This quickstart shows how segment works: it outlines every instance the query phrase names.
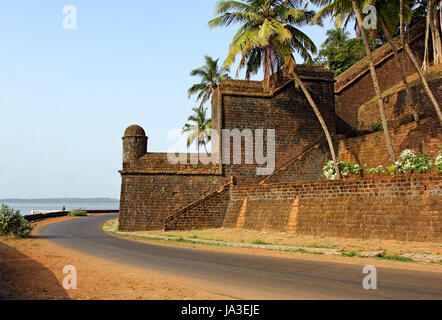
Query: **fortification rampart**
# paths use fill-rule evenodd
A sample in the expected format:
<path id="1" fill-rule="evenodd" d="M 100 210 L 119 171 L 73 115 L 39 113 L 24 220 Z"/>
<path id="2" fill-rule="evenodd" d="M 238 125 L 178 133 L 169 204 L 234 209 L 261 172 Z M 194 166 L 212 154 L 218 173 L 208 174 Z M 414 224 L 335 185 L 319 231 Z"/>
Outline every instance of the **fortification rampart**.
<path id="1" fill-rule="evenodd" d="M 390 239 L 413 241 L 442 241 L 442 174 L 428 174 L 426 175 L 407 175 L 335 181 L 319 181 L 313 182 L 235 186 L 231 188 L 229 205 L 223 227 L 229 228 L 241 228 L 265 231 L 277 231 L 298 234 L 322 235 L 346 237 Z"/>
<path id="2" fill-rule="evenodd" d="M 361 130 L 361 121 L 358 117 L 358 107 L 375 97 L 375 93 L 371 76 L 369 70 L 368 62 L 367 58 L 364 58 L 336 77 L 335 90 L 334 89 L 336 102 L 335 106 L 336 114 L 355 130 Z M 390 44 L 387 43 L 372 53 L 381 92 L 393 86 L 401 81 L 400 73 L 395 60 Z M 421 65 L 423 54 L 424 44 L 425 25 L 423 22 L 416 25 L 409 30 L 406 35 L 409 45 L 418 61 Z M 395 38 L 395 45 L 399 53 L 404 69 L 406 76 L 416 73 L 416 69 L 401 45 L 399 39 Z M 400 113 L 402 118 L 412 115 L 410 110 L 403 111 L 405 104 L 402 104 Z M 377 121 L 375 117 L 374 119 L 364 119 L 364 124 L 369 125 Z M 395 120 L 395 114 L 389 113 L 389 120 Z"/>

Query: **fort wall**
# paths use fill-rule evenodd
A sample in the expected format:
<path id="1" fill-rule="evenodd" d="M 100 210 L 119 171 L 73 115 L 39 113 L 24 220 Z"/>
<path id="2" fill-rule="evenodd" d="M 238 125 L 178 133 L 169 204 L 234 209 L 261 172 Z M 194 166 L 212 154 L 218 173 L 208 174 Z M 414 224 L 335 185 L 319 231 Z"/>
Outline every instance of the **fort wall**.
<path id="1" fill-rule="evenodd" d="M 355 130 L 361 131 L 371 127 L 371 123 L 380 123 L 378 114 L 379 112 L 376 104 L 376 112 L 369 113 L 374 117 L 367 115 L 360 118 L 360 107 L 375 97 L 375 93 L 367 58 L 363 58 L 341 74 L 336 77 L 335 90 L 335 98 L 336 102 L 335 106 L 336 114 Z M 384 91 L 402 81 L 390 44 L 387 43 L 373 52 L 373 58 L 381 92 Z M 419 23 L 410 29 L 407 33 L 406 37 L 409 41 L 409 45 L 419 63 L 422 64 L 424 45 L 425 23 Z M 412 117 L 411 109 L 405 103 L 395 104 L 395 108 L 387 113 L 388 120 L 393 121 L 401 118 L 406 119 Z M 416 69 L 401 45 L 399 39 L 395 37 L 395 45 L 399 52 L 406 76 L 416 73 Z M 423 116 L 427 116 L 428 110 L 424 107 L 418 107 Z"/>
<path id="2" fill-rule="evenodd" d="M 404 175 L 389 177 L 375 177 L 337 181 L 325 181 L 236 186 L 231 189 L 229 205 L 224 223 L 224 228 L 240 228 L 264 231 L 276 231 L 297 234 L 321 235 L 360 238 L 394 239 L 404 241 L 442 241 L 442 174 L 434 174 L 420 175 Z"/>

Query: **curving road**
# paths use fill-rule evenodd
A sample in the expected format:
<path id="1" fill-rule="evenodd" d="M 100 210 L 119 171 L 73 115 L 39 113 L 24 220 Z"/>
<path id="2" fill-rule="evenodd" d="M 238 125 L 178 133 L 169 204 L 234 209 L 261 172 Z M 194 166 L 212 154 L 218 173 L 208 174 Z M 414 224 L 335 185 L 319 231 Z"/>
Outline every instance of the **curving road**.
<path id="1" fill-rule="evenodd" d="M 175 275 L 191 281 L 194 286 L 215 293 L 239 299 L 442 299 L 442 273 L 391 269 L 387 268 L 377 268 L 378 290 L 364 290 L 362 286 L 362 266 L 346 264 L 232 253 L 160 245 L 119 238 L 107 234 L 101 229 L 104 222 L 118 216 L 113 214 L 74 219 L 48 225 L 39 230 L 39 237 L 49 239 L 61 245 L 89 254 L 119 263 L 148 269 L 153 271 Z"/>

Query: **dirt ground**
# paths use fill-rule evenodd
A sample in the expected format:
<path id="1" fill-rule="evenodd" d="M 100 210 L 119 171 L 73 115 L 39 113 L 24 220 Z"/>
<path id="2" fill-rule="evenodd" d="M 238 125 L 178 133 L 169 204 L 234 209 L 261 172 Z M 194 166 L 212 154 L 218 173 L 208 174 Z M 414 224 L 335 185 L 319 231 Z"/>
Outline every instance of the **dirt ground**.
<path id="1" fill-rule="evenodd" d="M 117 220 L 110 220 L 105 223 L 104 230 L 117 237 L 123 237 L 131 239 L 135 241 L 148 242 L 171 246 L 180 246 L 200 249 L 201 250 L 220 251 L 269 256 L 292 259 L 302 259 L 306 260 L 360 265 L 363 266 L 369 264 L 381 267 L 410 270 L 438 272 L 442 272 L 442 264 L 416 261 L 414 262 L 406 262 L 394 260 L 386 260 L 369 257 L 333 255 L 324 254 L 320 255 L 309 252 L 304 252 L 272 250 L 257 248 L 245 248 L 225 246 L 209 245 L 198 243 L 193 243 L 186 241 L 181 241 L 181 239 L 187 239 L 196 240 L 206 238 L 216 240 L 231 241 L 244 239 L 244 235 L 248 235 L 250 239 L 256 239 L 255 235 L 259 233 L 261 241 L 265 240 L 270 241 L 277 234 L 279 238 L 288 236 L 285 233 L 270 233 L 246 230 L 224 229 L 215 229 L 184 231 L 170 231 L 166 232 L 160 231 L 138 232 L 122 233 L 114 231 L 117 226 Z M 440 248 L 442 244 L 426 243 L 404 243 L 408 248 L 419 249 L 423 248 L 434 247 Z M 163 235 L 176 237 L 177 241 L 162 240 L 149 238 L 149 235 Z M 337 238 L 354 250 L 358 239 Z M 293 238 L 302 239 L 301 243 L 311 243 L 312 238 L 317 239 L 322 237 L 311 236 L 305 237 L 297 237 L 292 235 Z M 386 240 L 370 240 L 372 244 L 377 244 L 381 245 Z M 286 240 L 291 244 L 294 244 L 290 240 Z M 266 235 L 271 238 L 262 237 Z M 392 244 L 397 241 L 391 241 Z M 145 239 L 143 235 L 147 236 Z"/>
<path id="2" fill-rule="evenodd" d="M 37 235 L 27 239 L 0 238 L 0 299 L 82 299 L 105 300 L 114 299 L 123 300 L 127 299 L 134 300 L 169 300 L 174 299 L 183 300 L 187 299 L 198 300 L 224 299 L 228 298 L 192 288 L 192 284 L 185 280 L 132 267 L 125 266 L 79 253 L 75 251 L 60 247 L 47 240 L 39 239 Z M 65 290 L 62 285 L 65 275 L 62 271 L 66 265 L 74 265 L 77 269 L 77 290 Z M 43 225 L 72 218 L 63 217 L 48 220 L 38 223 L 37 229 Z"/>
<path id="3" fill-rule="evenodd" d="M 442 244 L 430 242 L 419 242 L 373 239 L 354 239 L 339 237 L 332 237 L 325 235 L 297 235 L 280 232 L 263 232 L 251 230 L 237 229 L 228 229 L 220 228 L 218 229 L 195 230 L 189 231 L 166 231 L 133 232 L 130 234 L 141 236 L 151 234 L 184 238 L 211 240 L 227 242 L 233 242 L 249 244 L 263 244 L 283 246 L 298 246 L 308 248 L 340 249 L 340 250 L 360 252 L 381 251 L 391 255 L 395 255 L 407 253 L 416 253 L 436 255 L 442 255 Z"/>

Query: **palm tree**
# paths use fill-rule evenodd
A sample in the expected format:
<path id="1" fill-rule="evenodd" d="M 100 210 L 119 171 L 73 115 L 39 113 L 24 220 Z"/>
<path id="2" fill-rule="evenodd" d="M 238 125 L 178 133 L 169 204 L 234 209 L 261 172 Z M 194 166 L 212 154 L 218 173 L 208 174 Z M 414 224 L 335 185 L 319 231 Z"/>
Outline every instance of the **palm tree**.
<path id="1" fill-rule="evenodd" d="M 344 43 L 348 40 L 349 32 L 348 32 L 344 30 L 346 29 L 337 27 L 334 29 L 328 30 L 326 33 L 327 38 L 323 44 L 323 46 L 328 46 L 326 45 L 332 44 L 340 48 L 346 44 Z"/>
<path id="2" fill-rule="evenodd" d="M 331 16 L 337 19 L 341 18 L 347 14 L 347 22 L 354 12 L 359 31 L 362 36 L 373 84 L 377 100 L 380 116 L 382 123 L 388 152 L 392 161 L 395 162 L 396 158 L 391 139 L 385 114 L 385 109 L 379 84 L 373 60 L 368 37 L 363 25 L 363 21 L 361 11 L 359 5 L 363 2 L 368 5 L 370 1 L 342 0 L 311 0 L 313 4 L 324 6 L 317 14 L 314 18 L 313 22 L 317 19 L 327 16 Z"/>
<path id="3" fill-rule="evenodd" d="M 219 66 L 218 65 L 219 58 L 215 60 L 209 56 L 205 56 L 205 65 L 199 68 L 192 70 L 190 74 L 192 76 L 198 76 L 201 78 L 201 82 L 193 85 L 189 88 L 188 93 L 188 99 L 193 95 L 197 94 L 197 101 L 201 101 L 201 107 L 205 102 L 209 100 L 211 96 L 219 84 L 223 81 L 230 78 L 227 73 L 229 71 Z"/>
<path id="4" fill-rule="evenodd" d="M 252 0 L 232 1 L 227 0 L 218 2 L 216 12 L 217 17 L 209 22 L 209 26 L 213 27 L 222 26 L 228 26 L 233 23 L 238 23 L 242 24 L 232 41 L 227 58 L 224 63 L 224 67 L 229 67 L 234 63 L 236 55 L 240 54 L 242 58 L 239 64 L 237 73 L 246 66 L 246 78 L 258 71 L 262 66 L 264 70 L 264 79 L 263 84 L 265 92 L 270 90 L 270 76 L 284 68 L 293 76 L 296 85 L 300 86 L 316 115 L 325 133 L 330 149 L 338 179 L 342 178 L 338 166 L 332 139 L 325 122 L 308 90 L 295 71 L 295 62 L 292 53 L 296 52 L 307 62 L 312 62 L 311 53 L 316 53 L 316 47 L 311 39 L 297 27 L 308 24 L 314 15 L 313 11 L 304 9 L 300 0 Z"/>
<path id="5" fill-rule="evenodd" d="M 439 120 L 441 127 L 442 125 L 442 113 L 440 109 L 439 105 L 431 90 L 427 81 L 412 51 L 409 46 L 407 41 L 405 40 L 404 31 L 404 22 L 405 18 L 404 14 L 405 10 L 405 0 L 400 0 L 400 19 L 401 23 L 400 26 L 401 42 L 405 49 L 405 51 L 409 57 L 416 69 L 423 84 L 425 90 L 433 105 Z"/>
<path id="6" fill-rule="evenodd" d="M 193 115 L 189 116 L 188 121 L 192 123 L 186 123 L 182 129 L 182 133 L 190 133 L 187 140 L 187 147 L 189 147 L 194 141 L 196 144 L 197 153 L 199 154 L 199 149 L 202 144 L 207 154 L 208 153 L 206 145 L 211 139 L 211 126 L 212 120 L 206 118 L 207 108 L 201 106 L 198 108 L 196 107 L 192 109 L 194 113 Z"/>
<path id="7" fill-rule="evenodd" d="M 270 87 L 270 76 L 279 70 L 284 63 L 273 41 L 293 41 L 294 50 L 300 54 L 305 61 L 311 61 L 310 52 L 316 53 L 316 47 L 310 38 L 296 27 L 307 25 L 315 13 L 309 10 L 299 9 L 302 0 L 250 0 L 232 1 L 226 0 L 218 2 L 215 14 L 218 16 L 209 22 L 209 27 L 228 26 L 233 23 L 242 23 L 230 46 L 228 55 L 224 63 L 224 67 L 230 67 L 235 61 L 236 55 L 241 54 L 242 58 L 238 66 L 237 75 L 242 68 L 246 67 L 246 79 L 252 74 L 256 74 L 262 65 L 264 70 L 264 88 L 267 92 Z"/>

